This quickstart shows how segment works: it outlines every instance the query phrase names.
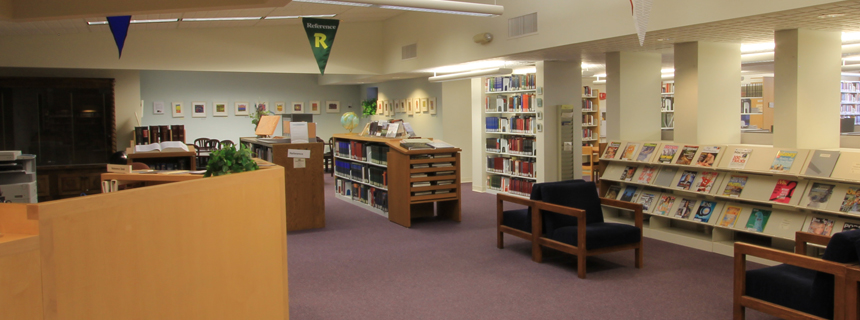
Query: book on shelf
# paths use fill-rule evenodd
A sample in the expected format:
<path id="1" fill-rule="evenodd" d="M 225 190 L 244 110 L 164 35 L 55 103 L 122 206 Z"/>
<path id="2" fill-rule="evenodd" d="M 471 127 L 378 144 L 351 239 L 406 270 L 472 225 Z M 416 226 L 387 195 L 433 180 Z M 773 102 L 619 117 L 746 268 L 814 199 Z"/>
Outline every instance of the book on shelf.
<path id="1" fill-rule="evenodd" d="M 658 173 L 654 182 L 654 185 L 669 187 L 674 179 L 676 174 L 679 169 L 678 167 L 662 167 Z"/>
<path id="2" fill-rule="evenodd" d="M 610 142 L 605 151 L 604 154 L 603 158 L 610 159 L 614 159 L 618 150 L 620 147 L 621 143 L 619 142 Z"/>
<path id="3" fill-rule="evenodd" d="M 682 150 L 681 153 L 676 162 L 676 164 L 686 165 L 690 165 L 698 149 L 698 146 L 685 145 Z"/>
<path id="4" fill-rule="evenodd" d="M 638 149 L 639 145 L 639 143 L 629 142 L 625 148 L 624 152 L 622 153 L 621 160 L 630 160 L 630 161 L 634 160 L 634 158 Z"/>
<path id="5" fill-rule="evenodd" d="M 815 208 L 825 208 L 830 199 L 835 185 L 815 182 L 811 187 L 807 195 L 809 202 L 806 207 Z"/>
<path id="6" fill-rule="evenodd" d="M 712 201 L 702 200 L 699 206 L 693 219 L 695 221 L 706 223 L 710 221 L 711 216 L 712 216 L 717 204 L 717 202 Z"/>
<path id="7" fill-rule="evenodd" d="M 695 180 L 697 173 L 696 171 L 691 171 L 687 170 L 682 173 L 682 174 L 677 185 L 677 187 L 682 189 L 685 190 L 690 190 L 694 180 Z"/>
<path id="8" fill-rule="evenodd" d="M 430 144 L 432 141 L 428 139 L 403 139 L 400 143 L 401 147 L 405 148 L 408 150 L 434 149 Z"/>
<path id="9" fill-rule="evenodd" d="M 715 181 L 719 174 L 718 172 L 709 172 L 701 172 L 698 179 L 698 183 L 696 188 L 696 192 L 709 193 Z"/>
<path id="10" fill-rule="evenodd" d="M 744 169 L 747 162 L 748 161 L 753 149 L 745 148 L 736 148 L 732 156 L 731 160 L 729 164 L 729 168 L 734 169 Z"/>
<path id="11" fill-rule="evenodd" d="M 455 171 L 438 171 L 436 172 L 435 172 L 434 176 L 438 176 L 453 175 L 455 174 Z"/>
<path id="12" fill-rule="evenodd" d="M 624 190 L 619 196 L 618 200 L 629 202 L 634 202 L 639 194 L 638 194 L 640 190 L 638 187 L 634 186 L 627 186 Z"/>
<path id="13" fill-rule="evenodd" d="M 647 184 L 651 184 L 651 182 L 654 178 L 657 173 L 657 167 L 653 166 L 643 166 L 640 174 L 638 177 L 636 182 L 639 183 Z"/>
<path id="14" fill-rule="evenodd" d="M 134 153 L 162 152 L 188 152 L 189 150 L 188 146 L 184 143 L 180 141 L 164 141 L 160 143 L 154 143 L 143 145 L 134 145 Z"/>
<path id="15" fill-rule="evenodd" d="M 678 146 L 672 145 L 665 145 L 661 151 L 660 157 L 659 157 L 658 161 L 661 163 L 671 163 L 671 161 L 674 157 L 678 150 Z"/>
<path id="16" fill-rule="evenodd" d="M 816 150 L 813 154 L 807 169 L 804 173 L 804 175 L 823 177 L 830 177 L 840 155 L 840 151 L 834 151 Z"/>
<path id="17" fill-rule="evenodd" d="M 634 175 L 638 167 L 634 166 L 629 166 L 625 168 L 625 169 L 622 173 L 620 180 L 625 181 L 632 181 Z"/>
<path id="18" fill-rule="evenodd" d="M 860 224 L 845 222 L 843 226 L 842 232 L 847 231 L 860 229 Z"/>
<path id="19" fill-rule="evenodd" d="M 664 216 L 668 214 L 672 207 L 675 201 L 676 197 L 673 195 L 666 194 L 662 194 L 659 199 L 656 205 L 654 210 L 654 214 L 662 215 Z"/>
<path id="20" fill-rule="evenodd" d="M 795 159 L 797 155 L 797 151 L 792 151 L 780 150 L 776 156 L 770 168 L 771 171 L 782 172 L 789 172 Z"/>
<path id="21" fill-rule="evenodd" d="M 617 185 L 613 185 L 608 188 L 604 198 L 613 199 L 617 199 L 618 196 L 621 190 L 621 186 Z"/>
<path id="22" fill-rule="evenodd" d="M 719 223 L 719 226 L 724 227 L 733 228 L 742 209 L 741 207 L 735 206 L 727 206 L 724 214 L 722 218 Z"/>
<path id="23" fill-rule="evenodd" d="M 428 177 L 428 174 L 426 173 L 414 173 L 410 174 L 410 176 L 411 178 L 415 178 Z"/>
<path id="24" fill-rule="evenodd" d="M 643 212 L 650 212 L 653 204 L 655 200 L 659 197 L 660 193 L 652 191 L 643 191 L 640 195 L 636 203 L 643 205 Z"/>
<path id="25" fill-rule="evenodd" d="M 427 144 L 432 147 L 434 149 L 457 148 L 456 147 L 447 143 L 441 141 L 435 140 L 437 141 L 432 141 Z"/>
<path id="26" fill-rule="evenodd" d="M 860 187 L 849 187 L 845 195 L 842 203 L 840 207 L 840 212 L 855 213 L 860 213 Z"/>
<path id="27" fill-rule="evenodd" d="M 693 207 L 695 203 L 695 199 L 681 198 L 681 200 L 675 214 L 675 217 L 683 219 L 688 219 L 693 211 Z"/>
<path id="28" fill-rule="evenodd" d="M 833 227 L 836 221 L 830 219 L 819 217 L 812 217 L 808 228 L 806 232 L 826 236 L 830 236 L 832 232 Z"/>
<path id="29" fill-rule="evenodd" d="M 753 208 L 749 218 L 745 226 L 746 231 L 759 232 L 763 232 L 772 213 L 773 212 L 769 210 L 765 210 L 757 208 Z"/>
<path id="30" fill-rule="evenodd" d="M 435 182 L 435 185 L 447 185 L 454 184 L 455 182 L 455 180 L 440 180 Z"/>
<path id="31" fill-rule="evenodd" d="M 779 179 L 776 184 L 770 197 L 769 200 L 780 203 L 789 203 L 798 184 L 798 182 L 785 179 Z"/>
<path id="32" fill-rule="evenodd" d="M 748 178 L 747 176 L 740 176 L 732 175 L 729 179 L 723 192 L 723 196 L 735 197 L 739 197 L 743 190 Z"/>
<path id="33" fill-rule="evenodd" d="M 719 153 L 721 148 L 717 146 L 707 146 L 703 148 L 703 149 L 696 163 L 697 166 L 712 167 Z"/>
<path id="34" fill-rule="evenodd" d="M 428 181 L 425 181 L 421 182 L 414 182 L 412 183 L 412 187 L 422 187 L 431 186 L 431 183 Z"/>
<path id="35" fill-rule="evenodd" d="M 647 162 L 651 157 L 657 146 L 657 144 L 655 143 L 644 143 L 641 150 L 636 158 L 636 162 L 637 161 Z"/>
<path id="36" fill-rule="evenodd" d="M 411 165 L 413 169 L 422 168 L 430 168 L 430 164 L 413 164 Z"/>

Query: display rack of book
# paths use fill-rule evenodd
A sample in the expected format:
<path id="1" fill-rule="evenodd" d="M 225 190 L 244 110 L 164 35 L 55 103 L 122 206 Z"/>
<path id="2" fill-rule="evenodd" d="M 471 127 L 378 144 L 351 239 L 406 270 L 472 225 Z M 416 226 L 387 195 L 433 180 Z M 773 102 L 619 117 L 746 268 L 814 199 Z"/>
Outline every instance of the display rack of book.
<path id="1" fill-rule="evenodd" d="M 188 151 L 181 150 L 167 151 L 161 151 L 135 152 L 133 147 L 127 148 L 126 152 L 127 162 L 129 165 L 135 162 L 139 162 L 147 164 L 151 169 L 162 170 L 197 170 L 196 165 L 196 149 L 192 146 L 186 146 Z"/>
<path id="2" fill-rule="evenodd" d="M 750 83 L 741 85 L 741 100 L 740 104 L 741 112 L 741 129 L 763 129 L 764 123 L 763 117 L 764 101 L 763 97 L 764 93 L 764 83 Z"/>
<path id="3" fill-rule="evenodd" d="M 597 147 L 600 139 L 600 132 L 601 116 L 600 107 L 599 90 L 587 86 L 583 86 L 582 95 L 582 146 L 588 146 Z"/>
<path id="4" fill-rule="evenodd" d="M 447 217 L 460 222 L 460 165 L 458 148 L 449 148 L 410 150 L 400 146 L 401 139 L 374 137 L 364 137 L 354 134 L 334 134 L 335 190 L 338 198 L 385 217 L 391 221 L 409 228 L 413 218 L 434 216 Z"/>
<path id="5" fill-rule="evenodd" d="M 537 158 L 537 134 L 538 106 L 535 74 L 527 74 L 485 78 L 484 106 L 485 124 L 484 136 L 486 140 L 485 149 L 486 166 L 485 167 L 486 189 L 496 192 L 502 192 L 515 195 L 529 197 L 531 185 L 536 182 Z"/>
<path id="6" fill-rule="evenodd" d="M 604 197 L 643 204 L 644 211 L 649 218 L 645 230 L 646 236 L 708 251 L 733 256 L 733 243 L 737 241 L 749 242 L 787 251 L 793 251 L 795 231 L 805 231 L 825 235 L 860 227 L 860 171 L 851 169 L 860 164 L 860 152 L 850 149 L 818 150 L 779 148 L 755 145 L 700 145 L 654 142 L 611 141 L 600 159 L 609 163 L 602 175 L 601 193 Z M 624 212 L 612 212 L 613 220 L 633 222 Z"/>
<path id="7" fill-rule="evenodd" d="M 854 125 L 860 125 L 860 100 L 860 81 L 841 81 L 841 108 L 840 112 L 841 118 L 854 118 Z"/>
<path id="8" fill-rule="evenodd" d="M 246 137 L 240 138 L 240 142 L 262 159 L 284 168 L 285 182 L 284 189 L 286 202 L 287 222 L 287 231 L 292 231 L 321 228 L 325 228 L 325 205 L 323 156 L 324 150 L 324 144 L 320 142 L 306 143 L 293 143 L 288 139 L 262 139 Z"/>
<path id="9" fill-rule="evenodd" d="M 661 129 L 674 129 L 674 81 L 668 81 L 662 83 L 661 92 L 661 100 L 662 104 L 661 109 Z"/>

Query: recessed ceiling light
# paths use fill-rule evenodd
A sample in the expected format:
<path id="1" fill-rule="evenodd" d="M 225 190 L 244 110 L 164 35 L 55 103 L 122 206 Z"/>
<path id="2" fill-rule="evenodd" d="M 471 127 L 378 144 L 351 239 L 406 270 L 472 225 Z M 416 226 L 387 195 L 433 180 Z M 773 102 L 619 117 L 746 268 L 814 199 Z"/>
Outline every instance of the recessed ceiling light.
<path id="1" fill-rule="evenodd" d="M 673 39 L 669 38 L 658 38 L 657 41 L 670 41 Z"/>
<path id="2" fill-rule="evenodd" d="M 255 20 L 259 20 L 263 17 L 215 17 L 213 18 L 183 18 L 182 21 L 185 22 L 193 22 L 214 21 L 240 21 Z"/>
<path id="3" fill-rule="evenodd" d="M 843 13 L 834 13 L 830 14 L 823 14 L 818 16 L 818 18 L 825 19 L 829 18 L 833 18 L 845 16 L 845 14 Z"/>
<path id="4" fill-rule="evenodd" d="M 263 18 L 264 20 L 283 19 L 288 19 L 309 18 L 329 18 L 334 17 L 337 15 L 335 14 L 324 14 L 322 15 L 308 15 L 286 16 L 268 16 Z"/>

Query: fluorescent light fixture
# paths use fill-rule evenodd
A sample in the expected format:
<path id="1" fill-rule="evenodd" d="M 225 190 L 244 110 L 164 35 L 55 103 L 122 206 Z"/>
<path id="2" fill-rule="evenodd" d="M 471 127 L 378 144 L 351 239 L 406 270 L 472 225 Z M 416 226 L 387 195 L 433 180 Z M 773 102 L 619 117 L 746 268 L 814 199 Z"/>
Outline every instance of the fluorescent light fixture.
<path id="1" fill-rule="evenodd" d="M 512 73 L 514 71 L 509 68 L 494 68 L 488 69 L 471 71 L 438 76 L 434 76 L 427 79 L 431 82 L 440 82 L 460 80 L 470 79 L 472 78 L 486 76 L 507 75 Z"/>
<path id="2" fill-rule="evenodd" d="M 445 73 L 451 73 L 468 71 L 473 70 L 494 68 L 505 67 L 507 64 L 507 62 L 503 60 L 486 60 L 482 61 L 478 61 L 453 65 L 439 67 L 425 70 L 421 70 L 422 72 Z"/>
<path id="3" fill-rule="evenodd" d="M 530 67 L 528 67 L 513 69 L 513 74 L 521 74 L 536 73 L 536 67 L 532 66 Z"/>
<path id="4" fill-rule="evenodd" d="M 860 77 L 860 73 L 854 73 L 842 72 L 841 75 L 843 76 L 847 76 Z"/>
<path id="5" fill-rule="evenodd" d="M 300 2 L 341 5 L 372 7 L 387 9 L 414 11 L 438 13 L 489 17 L 502 15 L 504 11 L 504 6 L 454 1 L 436 0 L 351 0 L 347 1 L 333 0 L 292 0 L 296 2 Z"/>
<path id="6" fill-rule="evenodd" d="M 661 78 L 674 78 L 675 73 L 663 73 L 661 76 Z"/>
<path id="7" fill-rule="evenodd" d="M 662 74 L 673 73 L 675 72 L 675 69 L 673 68 L 669 68 L 665 69 L 662 69 L 661 72 Z"/>
<path id="8" fill-rule="evenodd" d="M 771 42 L 767 43 L 741 44 L 741 53 L 755 53 L 767 51 L 773 51 L 775 47 L 775 43 Z"/>
<path id="9" fill-rule="evenodd" d="M 860 40 L 860 32 L 843 32 L 841 36 L 841 39 L 843 43 L 848 42 L 855 42 L 859 40 Z"/>
<path id="10" fill-rule="evenodd" d="M 132 24 L 155 23 L 159 23 L 176 22 L 180 19 L 176 18 L 171 18 L 173 19 L 151 19 L 131 20 L 130 23 Z M 106 21 L 90 21 L 89 20 L 88 25 L 106 25 L 109 23 Z"/>
<path id="11" fill-rule="evenodd" d="M 604 73 L 602 74 L 598 74 L 594 75 L 594 77 L 601 78 L 605 78 L 606 76 L 606 74 Z"/>
<path id="12" fill-rule="evenodd" d="M 597 80 L 593 81 L 593 84 L 605 84 L 606 82 L 606 80 Z"/>
<path id="13" fill-rule="evenodd" d="M 217 21 L 238 21 L 259 20 L 263 17 L 224 17 L 202 18 L 184 18 L 180 21 L 185 22 L 194 22 Z"/>
<path id="14" fill-rule="evenodd" d="M 308 15 L 286 16 L 269 16 L 262 18 L 265 20 L 284 19 L 288 19 L 309 18 L 329 18 L 334 17 L 337 15 L 335 14 L 324 14 L 322 15 Z"/>

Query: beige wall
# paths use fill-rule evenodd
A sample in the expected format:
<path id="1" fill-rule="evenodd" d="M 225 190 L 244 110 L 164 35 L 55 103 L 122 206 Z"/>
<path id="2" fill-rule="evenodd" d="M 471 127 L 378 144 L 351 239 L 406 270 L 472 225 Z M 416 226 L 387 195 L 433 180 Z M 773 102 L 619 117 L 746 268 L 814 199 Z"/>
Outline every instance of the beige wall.
<path id="1" fill-rule="evenodd" d="M 441 105 L 445 106 L 444 113 L 442 118 L 443 140 L 462 149 L 460 157 L 461 159 L 461 182 L 472 182 L 472 167 L 470 163 L 472 160 L 472 152 L 480 152 L 480 150 L 473 150 L 472 146 L 471 131 L 472 116 L 471 103 L 471 80 L 462 80 L 458 81 L 444 82 L 442 85 L 442 100 Z"/>

